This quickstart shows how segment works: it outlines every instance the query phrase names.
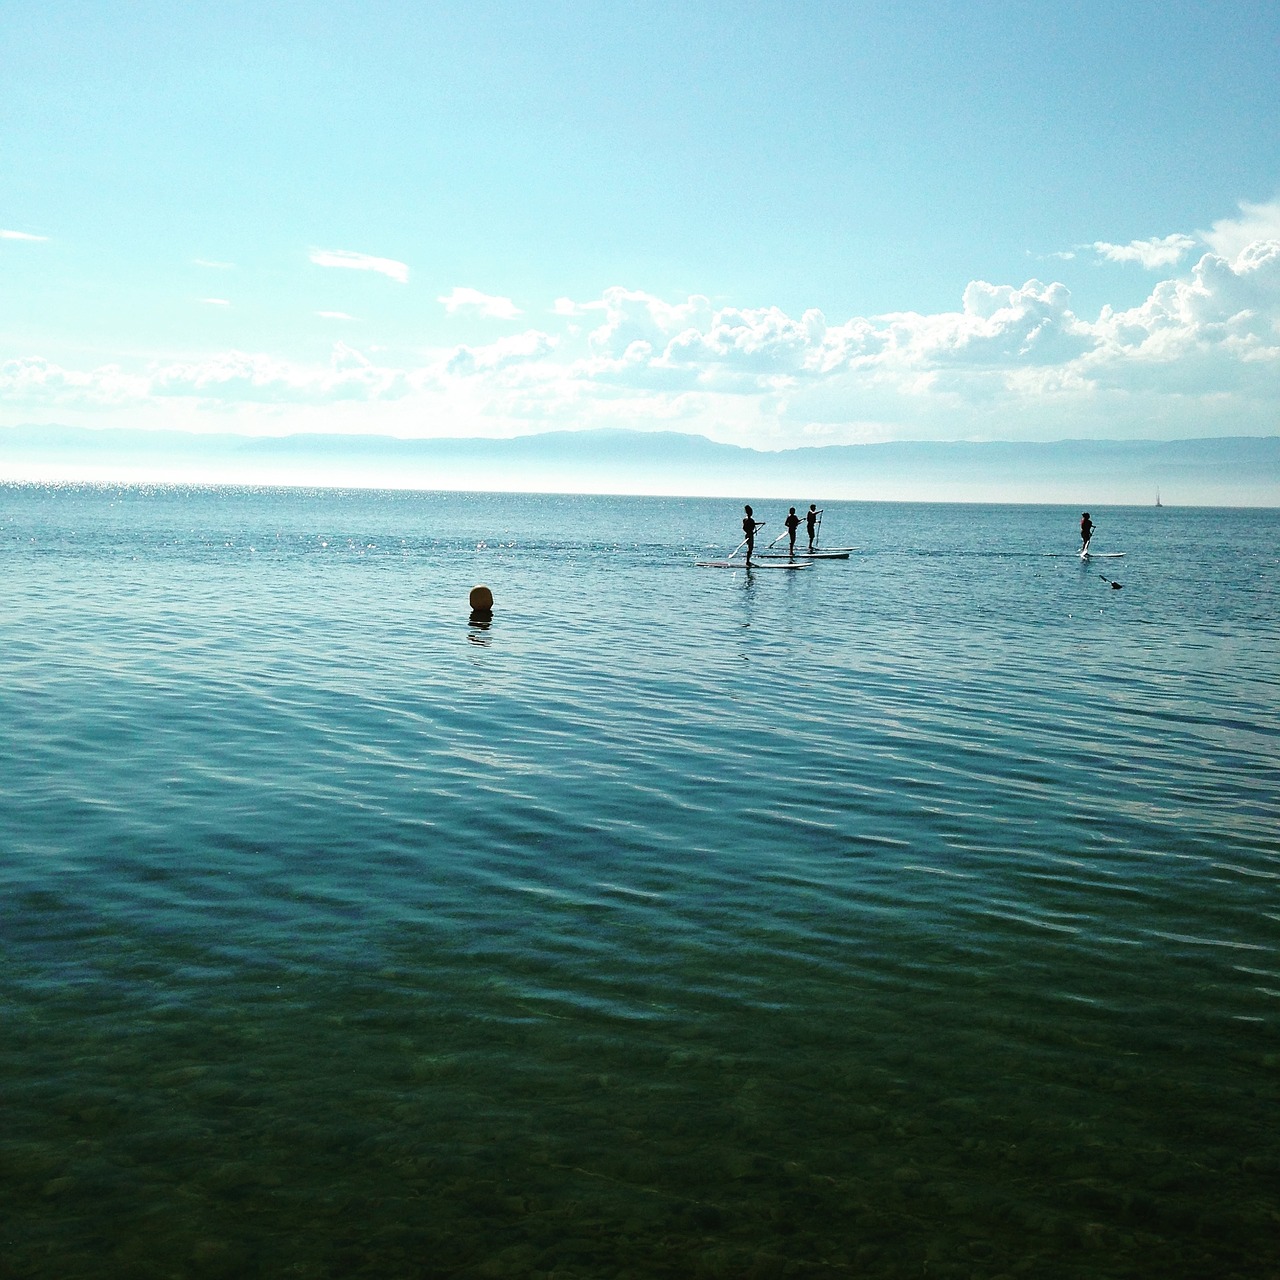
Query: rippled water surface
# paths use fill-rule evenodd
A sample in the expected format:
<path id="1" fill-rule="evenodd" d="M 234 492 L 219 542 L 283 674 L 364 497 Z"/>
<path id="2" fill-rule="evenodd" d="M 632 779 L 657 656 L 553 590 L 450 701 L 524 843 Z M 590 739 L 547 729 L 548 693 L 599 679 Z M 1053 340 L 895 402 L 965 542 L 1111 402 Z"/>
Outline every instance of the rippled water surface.
<path id="1" fill-rule="evenodd" d="M 694 560 L 731 549 L 741 513 L 733 502 L 341 492 L 0 487 L 0 1019 L 0 1277 L 1107 1277 L 1272 1275 L 1280 1236 L 1280 827 L 1280 513 L 1165 509 L 1095 510 L 1097 547 L 1126 557 L 1083 564 L 1073 556 L 1079 512 L 1058 508 L 827 504 L 822 538 L 862 550 L 800 572 L 695 569 Z M 498 599 L 491 626 L 470 621 L 466 596 L 481 581 Z M 759 502 L 772 537 L 786 507 Z"/>

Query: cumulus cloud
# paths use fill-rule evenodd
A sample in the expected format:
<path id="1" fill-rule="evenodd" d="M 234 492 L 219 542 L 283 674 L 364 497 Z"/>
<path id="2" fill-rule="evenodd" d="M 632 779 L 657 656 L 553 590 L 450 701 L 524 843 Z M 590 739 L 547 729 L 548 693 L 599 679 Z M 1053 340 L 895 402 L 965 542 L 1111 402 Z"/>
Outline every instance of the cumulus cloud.
<path id="1" fill-rule="evenodd" d="M 1255 242 L 1264 241 L 1280 241 L 1280 198 L 1267 203 L 1258 204 L 1242 201 L 1238 205 L 1241 214 L 1237 217 L 1215 221 L 1211 230 L 1200 232 L 1201 237 L 1215 253 L 1225 258 L 1232 259 Z"/>
<path id="2" fill-rule="evenodd" d="M 715 304 L 702 294 L 672 299 L 618 285 L 587 299 L 558 298 L 544 329 L 532 329 L 486 344 L 437 348 L 394 368 L 340 342 L 326 363 L 295 363 L 261 353 L 231 352 L 126 371 L 114 366 L 78 373 L 32 358 L 0 366 L 0 403 L 113 407 L 187 399 L 191 412 L 253 404 L 280 407 L 400 402 L 397 435 L 424 421 L 452 422 L 502 435 L 537 428 L 679 422 L 717 438 L 768 446 L 822 439 L 984 436 L 1116 434 L 1135 422 L 1145 432 L 1198 434 L 1210 419 L 1241 433 L 1275 431 L 1280 398 L 1280 234 L 1237 244 L 1233 224 L 1215 224 L 1225 252 L 1207 252 L 1186 269 L 1167 272 L 1138 304 L 1081 315 L 1063 279 L 1008 283 L 972 280 L 950 310 L 829 318 L 820 311 Z M 440 299 L 452 314 L 518 315 L 511 301 L 460 288 Z M 1147 249 L 1182 256 L 1187 237 L 1137 242 Z M 1264 206 L 1248 206 L 1241 220 L 1254 230 L 1271 227 Z M 360 409 L 371 430 L 391 411 Z M 325 319 L 350 320 L 346 312 L 318 312 Z"/>
<path id="3" fill-rule="evenodd" d="M 0 399 L 19 406 L 53 405 L 82 409 L 104 409 L 138 402 L 146 397 L 148 386 L 146 377 L 126 373 L 117 365 L 111 364 L 87 371 L 65 369 L 41 357 L 24 357 L 0 363 Z"/>
<path id="4" fill-rule="evenodd" d="M 1016 366 L 1060 362 L 1080 354 L 1092 344 L 1092 337 L 1070 309 L 1070 292 L 1061 282 L 1046 284 L 1034 279 L 1018 287 L 974 281 L 965 288 L 962 312 L 915 319 L 895 326 L 895 347 L 915 365 L 955 364 Z"/>
<path id="5" fill-rule="evenodd" d="M 1105 260 L 1118 263 L 1136 263 L 1147 269 L 1152 270 L 1174 266 L 1197 246 L 1197 240 L 1191 236 L 1177 233 L 1161 237 L 1153 237 L 1146 240 L 1133 240 L 1127 246 L 1100 241 L 1077 247 L 1091 249 Z"/>
<path id="6" fill-rule="evenodd" d="M 13 360 L 0 365 L 0 398 L 13 405 L 57 405 L 80 409 L 102 409 L 142 405 L 163 398 L 191 398 L 208 405 L 228 406 L 241 403 L 316 405 L 354 401 L 372 402 L 398 399 L 408 392 L 410 383 L 403 370 L 380 367 L 352 347 L 337 343 L 327 364 L 303 365 L 260 354 L 230 351 L 199 360 L 160 363 L 144 371 L 127 372 L 114 364 L 87 371 L 67 370 L 37 356 Z"/>
<path id="7" fill-rule="evenodd" d="M 1094 328 L 1101 342 L 1093 358 L 1084 364 L 1084 373 L 1100 384 L 1184 394 L 1254 389 L 1270 397 L 1275 419 L 1275 388 L 1280 385 L 1280 240 L 1257 241 L 1238 252 L 1233 261 L 1214 253 L 1203 255 L 1188 278 L 1161 281 L 1142 305 L 1121 311 L 1104 308 Z"/>
<path id="8" fill-rule="evenodd" d="M 605 293 L 606 321 L 589 336 L 595 359 L 580 368 L 605 382 L 652 387 L 689 386 L 737 394 L 758 393 L 814 381 L 854 368 L 879 376 L 890 369 L 914 381 L 923 370 L 956 366 L 1001 368 L 1048 364 L 1074 358 L 1094 345 L 1094 336 L 1070 309 L 1070 292 L 1061 284 L 1031 280 L 1019 287 L 973 282 L 966 290 L 960 311 L 928 315 L 900 313 L 830 325 L 821 311 L 812 308 L 796 319 L 778 308 L 714 308 L 700 295 L 674 305 L 640 292 L 612 289 Z"/>
<path id="9" fill-rule="evenodd" d="M 7 240 L 35 242 L 46 242 L 48 237 L 40 235 L 11 230 L 0 229 L 0 239 Z"/>
<path id="10" fill-rule="evenodd" d="M 492 318 L 509 319 L 519 316 L 521 312 L 509 298 L 488 295 L 474 289 L 465 287 L 455 287 L 450 294 L 441 296 L 437 299 L 451 315 L 461 311 Z"/>
<path id="11" fill-rule="evenodd" d="M 1280 242 L 1257 242 L 1231 260 L 1204 254 L 1188 276 L 1160 281 L 1141 306 L 1123 311 L 1105 309 L 1095 321 L 1076 314 L 1065 284 L 1032 279 L 1018 286 L 971 281 L 957 311 L 930 314 L 896 313 L 831 324 L 815 309 L 795 318 L 776 308 L 714 308 L 702 296 L 670 303 L 638 291 L 608 289 L 602 298 L 605 320 L 589 337 L 591 355 L 565 367 L 565 378 L 583 400 L 621 392 L 646 395 L 654 405 L 694 393 L 751 402 L 781 422 L 809 417 L 795 432 L 809 431 L 815 420 L 844 421 L 850 433 L 870 419 L 914 430 L 937 430 L 936 421 L 990 423 L 1000 414 L 1020 430 L 1030 413 L 1058 412 L 1078 426 L 1097 394 L 1128 391 L 1146 422 L 1184 420 L 1205 397 L 1232 390 L 1249 394 L 1273 426 L 1280 364 Z"/>
<path id="12" fill-rule="evenodd" d="M 1126 335 L 1130 345 L 1152 334 L 1174 330 L 1196 340 L 1219 335 L 1225 326 L 1243 326 L 1262 335 L 1270 333 L 1280 341 L 1274 326 L 1280 314 L 1280 240 L 1255 242 L 1236 256 L 1234 262 L 1216 254 L 1204 254 L 1188 278 L 1162 281 L 1141 306 L 1117 313 L 1104 307 L 1098 328 L 1111 335 Z"/>
<path id="13" fill-rule="evenodd" d="M 612 286 L 605 290 L 597 308 L 604 310 L 604 321 L 589 336 L 590 346 L 598 355 L 621 358 L 634 343 L 641 342 L 656 350 L 662 349 L 671 337 L 691 327 L 700 329 L 709 324 L 714 313 L 708 299 L 699 295 L 691 297 L 682 303 L 671 304 L 650 294 Z"/>
<path id="14" fill-rule="evenodd" d="M 797 321 L 776 307 L 753 309 L 724 308 L 717 312 L 704 330 L 690 325 L 668 343 L 661 363 L 678 366 L 703 366 L 698 385 L 722 390 L 748 390 L 781 385 L 794 378 L 808 375 L 821 364 L 827 325 L 821 312 L 812 308 Z"/>
<path id="15" fill-rule="evenodd" d="M 168 364 L 151 371 L 150 390 L 153 395 L 196 397 L 206 401 L 314 404 L 352 400 L 369 401 L 399 398 L 408 391 L 408 382 L 403 371 L 378 367 L 361 353 L 343 343 L 337 343 L 326 366 L 308 366 L 275 359 L 268 356 L 232 351 L 200 361 Z"/>
<path id="16" fill-rule="evenodd" d="M 555 300 L 551 314 L 567 318 L 578 318 L 585 317 L 594 312 L 606 310 L 607 304 L 603 299 L 590 301 L 577 301 L 563 295 Z"/>
<path id="17" fill-rule="evenodd" d="M 471 376 L 482 373 L 490 373 L 520 365 L 541 361 L 555 349 L 555 340 L 546 333 L 531 330 L 481 347 L 459 345 L 443 363 L 443 372 L 455 376 Z"/>
<path id="18" fill-rule="evenodd" d="M 382 274 L 401 283 L 407 283 L 409 275 L 409 267 L 404 263 L 359 252 L 343 250 L 325 250 L 317 249 L 310 252 L 310 261 L 317 266 L 367 271 Z"/>

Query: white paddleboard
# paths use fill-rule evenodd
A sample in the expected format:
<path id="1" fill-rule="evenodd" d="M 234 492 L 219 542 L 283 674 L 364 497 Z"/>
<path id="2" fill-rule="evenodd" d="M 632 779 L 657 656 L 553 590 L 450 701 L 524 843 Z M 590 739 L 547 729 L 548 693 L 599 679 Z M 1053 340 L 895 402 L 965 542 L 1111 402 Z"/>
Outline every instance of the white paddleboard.
<path id="1" fill-rule="evenodd" d="M 1126 553 L 1120 552 L 1105 553 L 1101 552 L 1076 553 L 1068 552 L 1048 552 L 1040 554 L 1047 558 L 1077 558 L 1084 560 L 1099 558 L 1123 558 Z"/>
<path id="2" fill-rule="evenodd" d="M 704 567 L 741 569 L 806 569 L 812 567 L 812 561 L 806 560 L 788 561 L 776 561 L 768 563 L 762 563 L 757 560 L 748 566 L 744 561 L 728 560 L 694 562 L 696 567 Z"/>
<path id="3" fill-rule="evenodd" d="M 818 550 L 811 552 L 796 552 L 796 559 L 849 559 L 849 551 L 841 550 Z M 792 559 L 789 552 L 765 552 L 757 554 L 757 558 L 774 560 L 779 559 Z"/>

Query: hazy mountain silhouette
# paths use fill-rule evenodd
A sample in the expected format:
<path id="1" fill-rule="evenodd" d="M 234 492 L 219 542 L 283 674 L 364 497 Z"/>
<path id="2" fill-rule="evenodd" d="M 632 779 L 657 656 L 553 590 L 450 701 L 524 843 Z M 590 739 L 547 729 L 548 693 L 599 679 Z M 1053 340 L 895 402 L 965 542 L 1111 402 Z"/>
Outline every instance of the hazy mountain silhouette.
<path id="1" fill-rule="evenodd" d="M 328 485 L 436 489 L 467 489 L 911 500 L 1154 503 L 1158 488 L 1166 504 L 1280 505 L 1280 436 L 1141 441 L 1069 440 L 1053 442 L 906 442 L 808 447 L 768 452 L 721 444 L 690 434 L 620 430 L 561 431 L 511 438 L 407 440 L 383 436 L 304 434 L 268 437 L 30 425 L 0 429 L 0 479 Z"/>

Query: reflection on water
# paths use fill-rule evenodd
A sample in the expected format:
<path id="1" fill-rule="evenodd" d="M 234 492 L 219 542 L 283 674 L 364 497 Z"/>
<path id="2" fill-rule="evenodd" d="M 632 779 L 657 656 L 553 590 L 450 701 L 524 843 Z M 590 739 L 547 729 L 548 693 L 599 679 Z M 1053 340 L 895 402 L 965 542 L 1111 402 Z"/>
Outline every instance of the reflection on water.
<path id="1" fill-rule="evenodd" d="M 1119 592 L 1054 549 L 1075 536 L 1069 510 L 826 506 L 824 534 L 856 530 L 867 552 L 798 573 L 694 571 L 691 561 L 732 544 L 734 504 L 405 495 L 8 490 L 0 539 L 6 679 L 0 687 L 0 945 L 0 1276 L 1266 1276 L 1275 1265 L 1277 1034 L 1275 741 L 1280 733 L 1274 513 L 1109 511 L 1104 528 L 1126 549 Z M 461 646 L 457 602 L 481 571 L 503 600 L 502 631 L 471 618 Z"/>

